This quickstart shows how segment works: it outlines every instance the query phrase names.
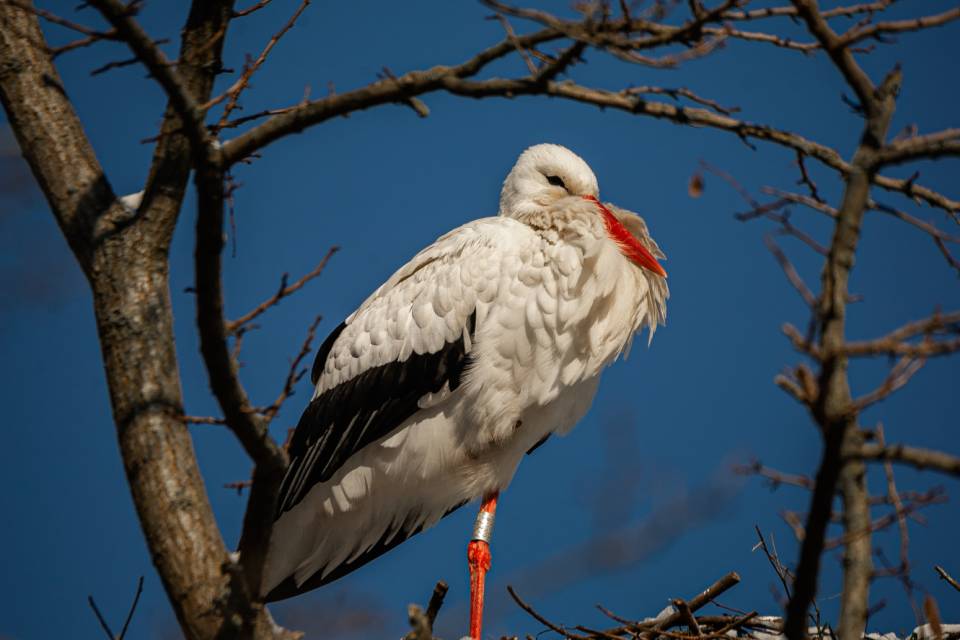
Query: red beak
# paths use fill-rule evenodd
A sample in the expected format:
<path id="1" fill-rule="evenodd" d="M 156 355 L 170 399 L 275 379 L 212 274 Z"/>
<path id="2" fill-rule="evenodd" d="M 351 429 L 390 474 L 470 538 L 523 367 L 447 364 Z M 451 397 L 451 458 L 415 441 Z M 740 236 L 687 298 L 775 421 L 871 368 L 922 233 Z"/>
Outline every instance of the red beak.
<path id="1" fill-rule="evenodd" d="M 654 257 L 639 241 L 616 217 L 613 213 L 593 196 L 583 196 L 583 198 L 596 204 L 603 218 L 608 235 L 618 244 L 623 254 L 634 263 L 664 278 L 668 277 L 667 273 Z"/>

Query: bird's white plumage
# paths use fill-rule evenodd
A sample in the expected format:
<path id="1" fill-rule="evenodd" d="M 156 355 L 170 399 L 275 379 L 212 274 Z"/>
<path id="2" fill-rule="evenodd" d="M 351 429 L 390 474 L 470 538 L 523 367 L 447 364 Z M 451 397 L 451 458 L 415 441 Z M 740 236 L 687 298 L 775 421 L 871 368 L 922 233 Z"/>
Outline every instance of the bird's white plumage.
<path id="1" fill-rule="evenodd" d="M 447 387 L 419 399 L 420 410 L 387 435 L 353 454 L 328 481 L 315 484 L 301 501 L 280 516 L 274 526 L 263 588 L 265 593 L 292 575 L 298 586 L 318 572 L 325 574 L 357 557 L 392 534 L 401 536 L 432 525 L 457 505 L 508 485 L 523 454 L 549 434 L 568 432 L 590 407 L 602 369 L 628 347 L 634 333 L 645 326 L 652 332 L 665 318 L 666 285 L 664 279 L 631 263 L 608 235 L 595 203 L 581 196 L 597 196 L 596 178 L 581 159 L 562 147 L 540 144 L 524 152 L 503 186 L 500 216 L 473 221 L 446 234 L 405 264 L 352 314 L 331 349 L 317 381 L 315 397 L 377 366 L 437 352 L 446 344 L 462 339 L 470 362 L 454 392 Z M 617 218 L 652 254 L 662 256 L 638 215 L 607 205 Z M 472 336 L 466 328 L 473 313 L 476 330 Z M 547 178 L 556 177 L 564 186 L 552 184 Z"/>

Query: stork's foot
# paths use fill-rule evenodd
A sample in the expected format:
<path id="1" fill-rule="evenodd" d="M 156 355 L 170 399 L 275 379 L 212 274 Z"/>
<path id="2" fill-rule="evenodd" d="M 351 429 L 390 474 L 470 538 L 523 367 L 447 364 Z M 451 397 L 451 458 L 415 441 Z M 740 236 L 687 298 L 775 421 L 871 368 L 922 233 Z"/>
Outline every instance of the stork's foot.
<path id="1" fill-rule="evenodd" d="M 483 612 L 485 577 L 491 566 L 492 557 L 488 543 L 482 540 L 472 540 L 468 546 L 468 563 L 470 574 L 471 600 L 470 613 L 470 637 L 475 640 L 479 640 L 481 635 Z"/>
<path id="2" fill-rule="evenodd" d="M 468 565 L 470 573 L 471 606 L 470 611 L 470 637 L 474 640 L 480 640 L 482 627 L 485 577 L 491 566 L 491 554 L 489 543 L 492 533 L 494 518 L 499 492 L 494 492 L 485 496 L 476 520 L 472 539 L 468 546 Z"/>

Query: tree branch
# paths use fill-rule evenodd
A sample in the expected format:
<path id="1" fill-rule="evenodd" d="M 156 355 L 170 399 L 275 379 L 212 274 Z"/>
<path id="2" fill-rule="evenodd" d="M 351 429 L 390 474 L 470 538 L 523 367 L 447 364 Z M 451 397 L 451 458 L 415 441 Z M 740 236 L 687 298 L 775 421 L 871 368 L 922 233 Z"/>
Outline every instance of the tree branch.
<path id="1" fill-rule="evenodd" d="M 781 6 L 747 10 L 729 11 L 724 14 L 724 19 L 749 21 L 776 17 L 794 17 L 798 15 L 797 7 L 793 6 Z M 837 7 L 820 13 L 825 20 L 837 17 L 850 17 L 864 13 L 871 14 L 882 11 L 889 7 L 896 0 L 881 0 L 873 2 L 867 2 L 853 5 Z"/>
<path id="2" fill-rule="evenodd" d="M 117 0 L 92 0 L 149 70 L 166 93 L 189 141 L 195 169 L 198 198 L 197 234 L 195 255 L 197 316 L 201 350 L 208 373 L 212 390 L 220 405 L 227 423 L 256 464 L 239 549 L 243 562 L 239 569 L 232 563 L 225 564 L 230 579 L 229 608 L 231 612 L 220 631 L 221 635 L 253 634 L 259 637 L 285 638 L 291 635 L 274 624 L 260 599 L 260 584 L 273 517 L 276 492 L 287 463 L 286 453 L 271 438 L 267 429 L 268 421 L 257 414 L 239 380 L 236 363 L 227 346 L 228 333 L 223 313 L 221 254 L 223 248 L 224 186 L 224 167 L 218 146 L 214 145 L 202 122 L 202 115 L 181 77 Z"/>
<path id="3" fill-rule="evenodd" d="M 239 79 L 221 95 L 208 102 L 204 107 L 208 109 L 226 99 L 227 101 L 217 127 L 222 128 L 228 121 L 230 114 L 236 107 L 241 93 L 247 87 L 252 76 L 263 64 L 274 47 L 279 41 L 294 25 L 299 17 L 310 3 L 310 0 L 301 0 L 300 4 L 294 13 L 278 32 L 273 35 L 259 55 L 252 63 L 246 65 Z"/>
<path id="4" fill-rule="evenodd" d="M 741 138 L 768 142 L 797 151 L 817 160 L 847 177 L 855 168 L 843 160 L 835 150 L 794 133 L 741 120 L 705 109 L 646 100 L 634 95 L 583 86 L 569 81 L 553 82 L 530 77 L 511 79 L 496 78 L 478 81 L 466 80 L 494 59 L 510 53 L 513 45 L 507 40 L 454 67 L 438 66 L 426 71 L 412 71 L 392 79 L 381 80 L 356 90 L 305 103 L 289 108 L 242 134 L 224 143 L 223 152 L 225 165 L 233 165 L 281 138 L 334 118 L 386 104 L 402 102 L 413 96 L 440 91 L 471 98 L 544 95 L 671 121 L 677 124 L 707 127 L 730 132 Z M 960 203 L 911 181 L 871 174 L 872 181 L 882 188 L 925 201 L 930 205 L 952 212 L 960 211 Z M 526 45 L 551 38 L 549 29 L 519 38 Z"/>
<path id="5" fill-rule="evenodd" d="M 960 584 L 954 579 L 940 566 L 934 566 L 935 570 L 938 575 L 957 591 L 960 591 Z"/>
<path id="6" fill-rule="evenodd" d="M 883 166 L 899 164 L 920 159 L 935 159 L 950 156 L 960 156 L 960 129 L 953 128 L 929 134 L 914 136 L 892 142 L 887 145 L 879 152 L 877 162 Z M 960 9 L 955 11 L 960 15 Z"/>
<path id="7" fill-rule="evenodd" d="M 842 558 L 843 568 L 843 586 L 840 598 L 841 615 L 838 627 L 842 630 L 854 630 L 865 626 L 868 614 L 870 584 L 873 578 L 871 513 L 869 509 L 866 467 L 863 461 L 846 459 L 843 463 L 838 483 L 843 504 L 842 521 L 845 533 L 845 542 Z M 843 455 L 863 447 L 863 433 L 857 428 L 844 439 Z M 906 516 L 898 512 L 897 517 Z"/>
<path id="8" fill-rule="evenodd" d="M 935 341 L 930 338 L 935 335 L 949 333 L 960 335 L 960 310 L 945 314 L 937 313 L 929 317 L 908 323 L 882 337 L 871 340 L 846 343 L 842 349 L 847 356 L 905 356 L 917 358 L 949 354 L 960 350 L 960 338 L 942 341 Z M 918 343 L 906 342 L 918 336 L 923 336 L 924 340 Z"/>
<path id="9" fill-rule="evenodd" d="M 189 163 L 162 177 L 169 216 L 138 216 L 114 197 L 44 47 L 31 46 L 31 42 L 44 42 L 34 15 L 0 3 L 0 92 L 14 131 L 64 233 L 90 280 L 101 348 L 120 449 L 132 497 L 154 563 L 186 637 L 213 638 L 227 626 L 224 612 L 210 606 L 226 597 L 224 568 L 229 560 L 205 492 L 186 424 L 181 420 L 184 413 L 174 342 L 167 259 L 169 234 L 157 233 L 160 217 L 169 225 L 179 209 L 177 177 L 189 171 Z M 202 2 L 204 13 L 220 3 Z"/>
<path id="10" fill-rule="evenodd" d="M 955 8 L 939 14 L 901 20 L 868 24 L 861 26 L 856 26 L 837 38 L 839 46 L 849 46 L 855 43 L 871 38 L 878 38 L 887 34 L 908 32 L 942 26 L 960 17 L 960 8 Z"/>
<path id="11" fill-rule="evenodd" d="M 148 220 L 154 228 L 154 233 L 169 243 L 180 212 L 193 162 L 190 142 L 183 132 L 185 125 L 171 99 L 168 103 L 160 129 L 138 214 Z M 229 22 L 232 17 L 234 0 L 193 0 L 182 34 L 176 70 L 183 84 L 197 105 L 209 100 L 215 78 L 222 70 L 221 55 Z"/>
<path id="12" fill-rule="evenodd" d="M 239 546 L 245 590 L 239 602 L 244 626 L 261 628 L 265 634 L 272 623 L 259 599 L 261 580 L 275 508 L 276 494 L 287 464 L 287 455 L 268 433 L 268 420 L 258 415 L 239 379 L 238 366 L 228 347 L 228 331 L 225 319 L 222 285 L 222 265 L 224 206 L 224 173 L 217 148 L 209 147 L 207 157 L 196 169 L 198 200 L 195 255 L 197 316 L 201 350 L 212 390 L 217 399 L 227 423 L 255 464 L 254 473 Z"/>
<path id="13" fill-rule="evenodd" d="M 16 5 L 0 4 L 0 97 L 22 153 L 44 193 L 59 226 L 81 266 L 89 277 L 94 250 L 100 238 L 129 223 L 132 215 L 117 200 L 72 105 L 66 96 L 60 77 L 47 52 L 47 47 L 31 46 L 32 42 L 45 42 L 31 4 L 22 2 Z"/>
<path id="14" fill-rule="evenodd" d="M 821 13 L 816 0 L 791 0 L 797 10 L 798 16 L 804 20 L 810 33 L 818 40 L 846 81 L 856 94 L 868 117 L 872 118 L 879 115 L 878 106 L 874 96 L 874 85 L 856 62 L 848 46 L 831 28 Z M 883 143 L 881 138 L 878 143 Z"/>
<path id="15" fill-rule="evenodd" d="M 960 477 L 960 457 L 951 455 L 941 451 L 912 447 L 901 444 L 882 445 L 878 444 L 864 444 L 860 451 L 851 454 L 865 460 L 888 461 L 905 464 L 921 470 L 929 469 Z"/>
<path id="16" fill-rule="evenodd" d="M 826 530 L 838 481 L 849 486 L 850 505 L 855 511 L 847 525 L 862 519 L 862 505 L 855 486 L 861 473 L 860 469 L 849 471 L 844 463 L 844 454 L 859 448 L 861 439 L 848 380 L 847 359 L 844 354 L 846 306 L 849 295 L 849 280 L 859 239 L 862 220 L 868 203 L 870 185 L 875 172 L 876 154 L 886 136 L 902 76 L 897 68 L 885 78 L 875 94 L 868 80 L 870 91 L 863 99 L 870 101 L 863 136 L 853 158 L 835 223 L 830 249 L 822 275 L 822 291 L 818 308 L 821 362 L 818 384 L 819 394 L 810 411 L 824 434 L 824 450 L 808 515 L 796 576 L 794 593 L 788 605 L 784 632 L 790 640 L 802 640 L 806 635 L 806 621 L 808 608 L 815 595 Z M 839 629 L 840 637 L 853 638 L 862 636 L 866 620 L 866 597 L 863 566 L 869 562 L 869 537 L 865 544 L 856 551 L 855 564 L 845 568 L 845 586 L 860 598 L 842 600 Z M 855 82 L 864 79 L 847 51 L 835 49 L 835 36 L 820 15 L 814 0 L 794 0 L 794 4 L 810 28 L 831 54 L 835 64 Z"/>
<path id="17" fill-rule="evenodd" d="M 789 281 L 793 287 L 800 295 L 809 308 L 815 309 L 817 304 L 816 297 L 805 283 L 793 264 L 784 252 L 774 240 L 770 234 L 765 234 L 764 239 L 765 245 L 775 258 Z"/>
<path id="18" fill-rule="evenodd" d="M 339 246 L 332 246 L 321 261 L 312 270 L 290 285 L 287 284 L 288 275 L 284 274 L 281 280 L 281 285 L 275 294 L 250 311 L 235 320 L 228 321 L 226 326 L 228 334 L 234 334 L 272 307 L 278 304 L 282 299 L 291 295 L 300 289 L 310 281 L 320 276 L 332 256 L 339 250 Z"/>
<path id="19" fill-rule="evenodd" d="M 163 53 L 134 19 L 129 8 L 118 0 L 90 0 L 90 4 L 97 8 L 114 28 L 121 39 L 126 42 L 139 61 L 144 64 L 166 93 L 173 107 L 184 124 L 183 130 L 197 153 L 209 142 L 209 136 L 203 124 L 203 116 L 186 84 Z"/>
<path id="20" fill-rule="evenodd" d="M 323 318 L 318 315 L 308 328 L 307 334 L 298 353 L 292 360 L 282 389 L 278 397 L 272 404 L 265 408 L 260 412 L 268 422 L 273 420 L 286 400 L 294 393 L 296 383 L 306 374 L 306 369 L 299 368 L 302 361 L 311 351 L 316 329 Z"/>

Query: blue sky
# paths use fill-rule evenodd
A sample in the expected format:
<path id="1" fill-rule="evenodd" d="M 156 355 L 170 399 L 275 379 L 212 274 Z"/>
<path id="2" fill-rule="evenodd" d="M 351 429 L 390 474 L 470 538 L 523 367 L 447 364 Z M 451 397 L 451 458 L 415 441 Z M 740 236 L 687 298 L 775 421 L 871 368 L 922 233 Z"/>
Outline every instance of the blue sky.
<path id="1" fill-rule="evenodd" d="M 541 628 L 510 603 L 503 587 L 509 581 L 541 611 L 559 622 L 604 626 L 595 602 L 631 618 L 655 614 L 673 597 L 690 597 L 728 571 L 738 570 L 744 582 L 722 600 L 739 608 L 775 612 L 774 573 L 754 547 L 756 524 L 773 539 L 786 562 L 796 561 L 796 544 L 777 511 L 805 509 L 807 494 L 737 477 L 730 468 L 755 456 L 785 471 L 812 473 L 818 460 L 819 436 L 802 409 L 772 385 L 773 376 L 798 359 L 778 329 L 783 322 L 806 323 L 805 309 L 762 244 L 763 223 L 737 223 L 731 214 L 746 207 L 733 190 L 708 174 L 703 198 L 690 199 L 686 184 L 702 159 L 725 169 L 753 191 L 767 184 L 791 189 L 797 176 L 792 152 L 762 145 L 754 152 L 732 136 L 554 100 L 531 98 L 475 101 L 438 94 L 424 97 L 432 115 L 421 120 L 407 107 L 387 106 L 339 119 L 274 144 L 251 166 L 236 169 L 237 256 L 226 260 L 227 311 L 236 317 L 272 293 L 284 271 L 296 276 L 311 269 L 333 243 L 343 247 L 320 279 L 270 312 L 245 344 L 243 378 L 255 400 L 272 401 L 313 316 L 322 313 L 324 335 L 418 249 L 455 225 L 495 213 L 500 183 L 521 150 L 539 141 L 565 144 L 587 160 L 599 178 L 602 197 L 642 213 L 666 254 L 672 295 L 666 328 L 606 373 L 593 409 L 569 438 L 552 440 L 523 462 L 498 511 L 487 633 L 537 633 Z M 118 627 L 140 575 L 147 577 L 131 638 L 177 638 L 176 626 L 145 547 L 125 483 L 111 420 L 88 290 L 41 197 L 29 189 L 4 130 L 0 224 L 0 342 L 7 441 L 0 451 L 3 569 L 0 575 L 0 638 L 102 637 L 85 599 L 90 593 Z M 385 64 L 395 73 L 460 60 L 503 37 L 501 28 L 478 3 L 424 1 L 404 3 L 314 3 L 275 51 L 242 101 L 247 112 L 296 103 L 309 85 L 314 96 L 371 82 Z M 671 72 L 626 65 L 592 51 L 572 76 L 584 84 L 613 88 L 643 84 L 686 86 L 723 104 L 740 106 L 742 118 L 796 130 L 851 155 L 861 123 L 839 100 L 845 86 L 823 57 L 734 42 L 714 55 Z M 449 638 L 465 631 L 467 578 L 464 556 L 474 512 L 464 509 L 380 560 L 327 588 L 273 608 L 280 623 L 328 631 L 324 637 L 396 635 L 404 630 L 406 603 L 426 600 L 437 578 L 452 586 L 438 632 Z M 958 308 L 958 282 L 927 237 L 898 222 L 869 213 L 851 288 L 865 299 L 850 309 L 849 335 L 870 338 L 934 310 Z M 116 44 L 66 54 L 57 65 L 116 192 L 140 190 L 153 148 L 138 141 L 153 134 L 162 112 L 162 95 L 137 66 L 90 78 L 89 70 L 129 54 Z M 960 43 L 958 24 L 876 50 L 863 63 L 875 79 L 898 60 L 906 75 L 893 130 L 917 121 L 925 132 L 956 125 L 957 77 L 943 65 Z M 959 360 L 930 361 L 906 390 L 863 416 L 867 424 L 883 419 L 890 440 L 957 451 Z M 199 358 L 190 297 L 193 209 L 189 195 L 170 256 L 178 347 L 188 412 L 217 414 Z M 231 435 L 218 426 L 196 426 L 194 444 L 227 544 L 235 545 L 245 500 L 221 485 L 248 477 L 250 467 Z M 960 512 L 951 503 L 926 510 L 927 526 L 910 526 L 914 578 L 937 598 L 946 617 L 957 619 L 958 599 L 932 572 L 934 562 L 952 566 Z M 245 53 L 255 54 L 297 6 L 292 0 L 277 0 L 267 9 L 230 27 L 226 64 L 239 69 Z M 871 602 L 887 601 L 869 627 L 903 631 L 915 625 L 899 584 L 889 579 L 876 584 Z M 147 3 L 142 22 L 156 37 L 177 37 L 188 4 L 179 1 Z M 957 197 L 958 164 L 945 161 L 920 165 L 923 182 Z M 840 561 L 827 555 L 820 603 L 826 616 L 836 615 Z M 853 391 L 863 394 L 884 379 L 886 362 L 867 362 L 852 367 Z M 274 424 L 278 438 L 295 422 L 310 393 L 305 380 Z M 819 261 L 802 245 L 782 242 L 810 284 L 816 284 Z M 899 487 L 922 490 L 941 483 L 956 497 L 958 482 L 903 470 Z M 878 192 L 878 198 L 945 226 L 942 214 Z M 837 203 L 840 187 L 832 175 L 811 164 L 822 193 Z M 793 216 L 826 243 L 828 228 L 811 213 L 797 209 Z M 525 73 L 521 60 L 509 59 L 490 70 L 500 75 Z M 955 3 L 930 1 L 897 7 L 935 12 Z M 896 534 L 885 531 L 876 538 L 895 559 Z M 40 4 L 73 16 L 75 0 Z M 96 23 L 89 10 L 72 17 Z M 71 36 L 50 29 L 55 43 Z M 871 486 L 883 491 L 878 468 Z"/>

